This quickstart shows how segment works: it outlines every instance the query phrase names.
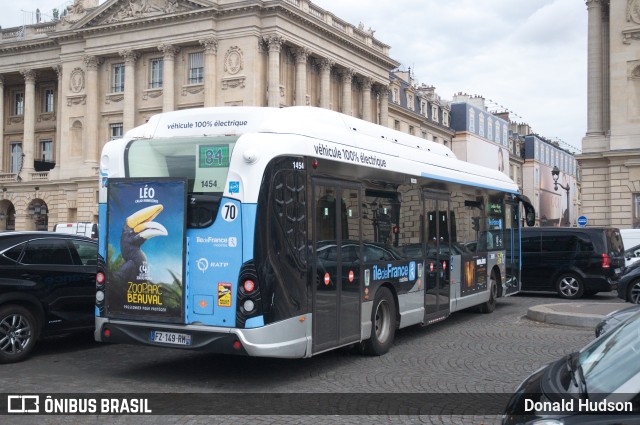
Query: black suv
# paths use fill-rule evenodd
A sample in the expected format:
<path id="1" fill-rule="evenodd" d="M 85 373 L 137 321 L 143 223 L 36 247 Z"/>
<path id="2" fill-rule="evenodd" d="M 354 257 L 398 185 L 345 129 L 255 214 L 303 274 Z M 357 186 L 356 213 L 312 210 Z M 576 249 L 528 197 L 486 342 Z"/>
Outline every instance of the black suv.
<path id="1" fill-rule="evenodd" d="M 97 254 L 97 243 L 88 237 L 50 232 L 32 232 L 12 232 L 0 233 L 0 364 L 21 361 L 29 355 L 39 337 L 66 333 L 81 330 L 94 328 L 95 281 Z"/>
<path id="2" fill-rule="evenodd" d="M 624 269 L 625 264 L 623 243 L 619 230 L 615 228 L 598 227 L 580 228 L 542 227 L 522 228 L 522 280 L 521 291 L 555 291 L 562 297 L 571 299 L 600 292 L 611 291 L 616 288 L 616 282 Z"/>

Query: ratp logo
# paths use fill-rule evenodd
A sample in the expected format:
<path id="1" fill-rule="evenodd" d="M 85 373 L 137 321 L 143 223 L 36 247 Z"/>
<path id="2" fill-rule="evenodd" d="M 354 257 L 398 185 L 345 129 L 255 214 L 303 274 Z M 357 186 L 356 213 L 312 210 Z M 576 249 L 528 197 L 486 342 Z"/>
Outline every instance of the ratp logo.
<path id="1" fill-rule="evenodd" d="M 39 402 L 39 395 L 9 395 L 7 401 L 7 413 L 39 413 L 40 409 Z"/>
<path id="2" fill-rule="evenodd" d="M 209 266 L 209 261 L 205 258 L 200 258 L 197 262 L 197 266 L 200 271 L 204 273 L 208 268 Z"/>

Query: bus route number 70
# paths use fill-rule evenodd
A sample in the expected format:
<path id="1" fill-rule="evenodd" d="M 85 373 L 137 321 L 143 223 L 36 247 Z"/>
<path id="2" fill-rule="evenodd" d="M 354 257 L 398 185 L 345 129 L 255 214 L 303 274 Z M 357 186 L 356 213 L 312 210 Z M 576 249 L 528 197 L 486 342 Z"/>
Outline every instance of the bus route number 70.
<path id="1" fill-rule="evenodd" d="M 230 202 L 229 202 L 225 204 L 224 204 L 222 209 L 223 219 L 228 222 L 231 222 L 235 220 L 237 216 L 237 208 L 235 204 Z"/>

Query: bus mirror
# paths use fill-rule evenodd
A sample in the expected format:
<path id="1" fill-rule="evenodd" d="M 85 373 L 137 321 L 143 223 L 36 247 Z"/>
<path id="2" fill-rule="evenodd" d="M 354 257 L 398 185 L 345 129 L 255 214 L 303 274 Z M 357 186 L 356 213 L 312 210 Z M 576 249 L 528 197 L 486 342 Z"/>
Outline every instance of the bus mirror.
<path id="1" fill-rule="evenodd" d="M 526 224 L 531 227 L 535 225 L 535 213 L 532 211 L 527 211 L 526 214 Z"/>

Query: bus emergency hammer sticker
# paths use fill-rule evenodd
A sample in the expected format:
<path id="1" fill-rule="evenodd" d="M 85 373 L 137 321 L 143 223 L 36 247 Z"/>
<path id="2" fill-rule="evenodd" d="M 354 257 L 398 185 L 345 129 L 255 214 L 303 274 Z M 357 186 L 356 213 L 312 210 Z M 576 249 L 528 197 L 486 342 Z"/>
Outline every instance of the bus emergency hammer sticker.
<path id="1" fill-rule="evenodd" d="M 237 216 L 237 207 L 234 203 L 230 202 L 228 202 L 223 205 L 222 210 L 223 219 L 227 222 L 234 222 Z"/>

